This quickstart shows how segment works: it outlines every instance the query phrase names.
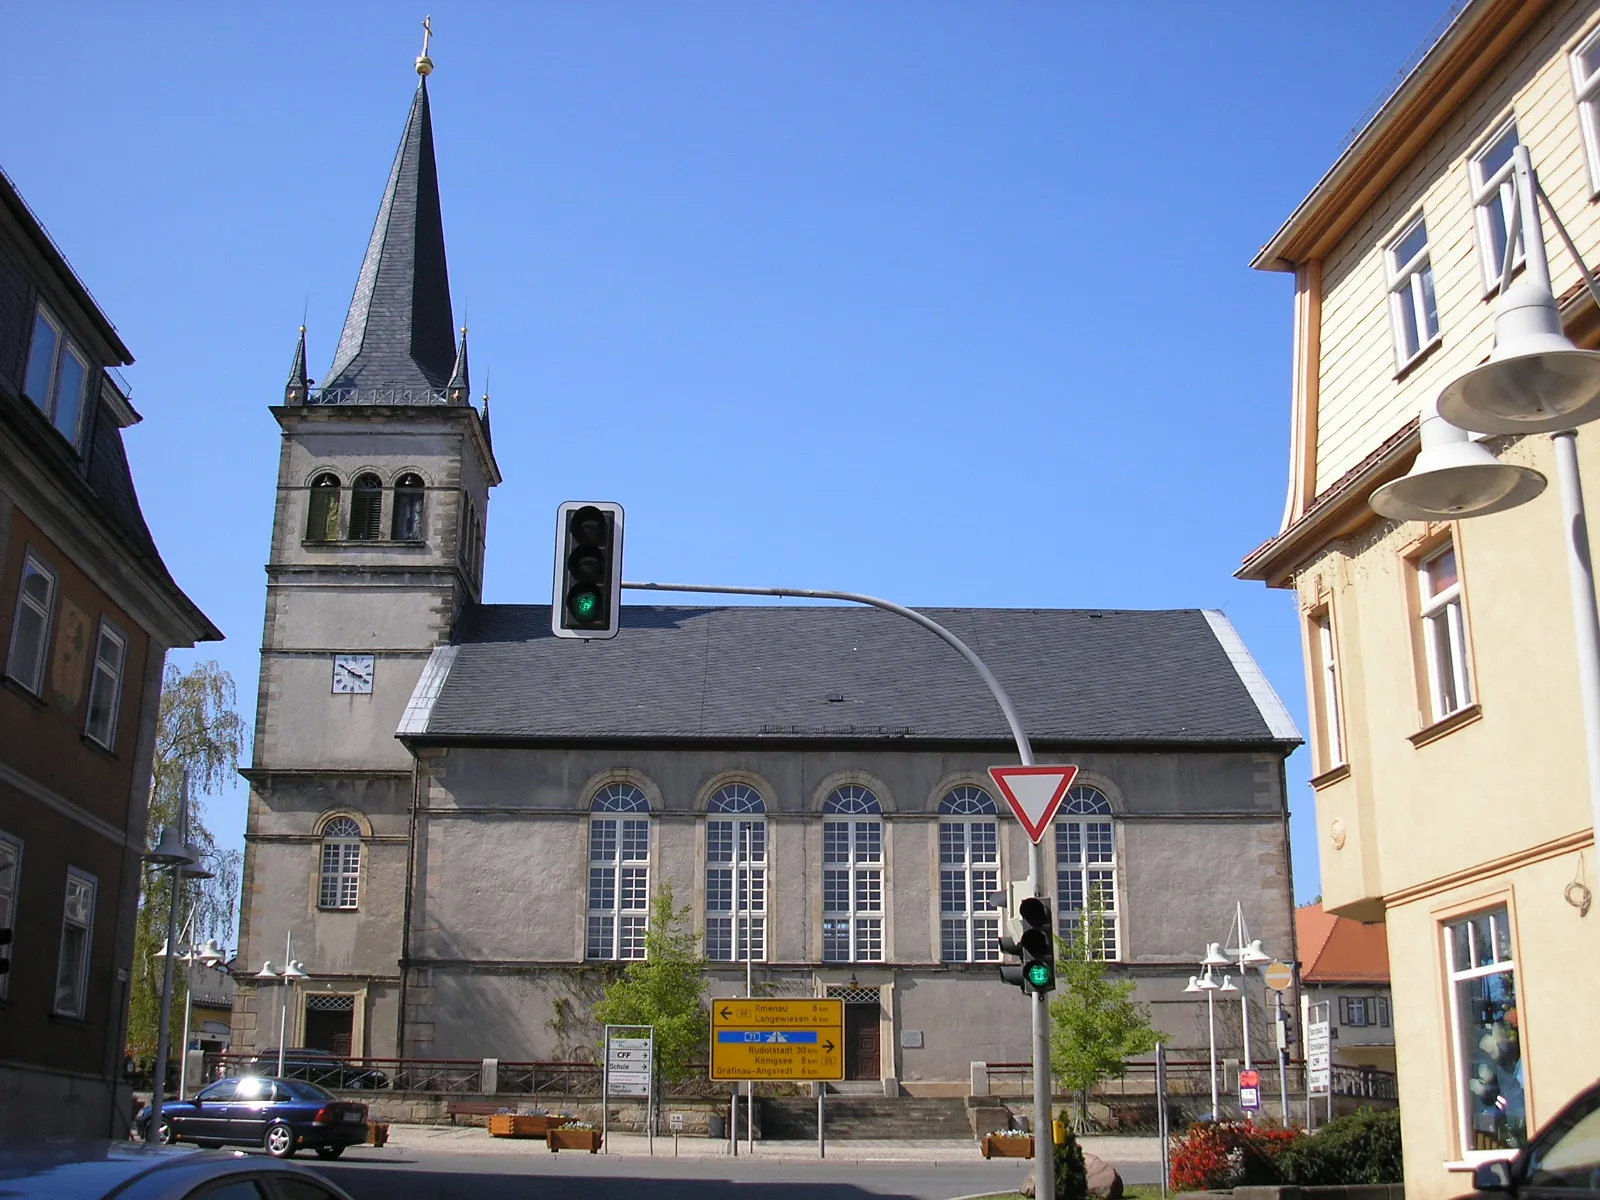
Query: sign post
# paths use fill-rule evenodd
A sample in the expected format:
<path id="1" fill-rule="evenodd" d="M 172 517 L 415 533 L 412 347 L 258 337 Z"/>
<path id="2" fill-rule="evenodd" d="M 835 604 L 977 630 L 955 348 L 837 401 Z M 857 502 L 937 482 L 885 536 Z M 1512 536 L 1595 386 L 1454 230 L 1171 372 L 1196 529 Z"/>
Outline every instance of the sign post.
<path id="1" fill-rule="evenodd" d="M 1278 1052 L 1280 1104 L 1280 1116 L 1287 1127 L 1289 1120 L 1288 1085 L 1287 1081 L 1289 1065 L 1288 1038 L 1288 1019 L 1283 1000 L 1283 993 L 1293 985 L 1295 973 L 1292 965 L 1279 961 L 1274 961 L 1262 967 L 1262 975 L 1265 983 L 1274 993 L 1276 1009 L 1276 1043 Z"/>
<path id="2" fill-rule="evenodd" d="M 609 1107 L 611 1097 L 646 1098 L 645 1120 L 650 1154 L 653 1155 L 654 1063 L 654 1027 L 607 1025 L 604 1032 L 605 1042 L 602 1095 L 602 1146 L 607 1146 Z M 631 1032 L 634 1036 L 617 1036 L 613 1031 Z M 641 1030 L 645 1037 L 636 1036 Z"/>

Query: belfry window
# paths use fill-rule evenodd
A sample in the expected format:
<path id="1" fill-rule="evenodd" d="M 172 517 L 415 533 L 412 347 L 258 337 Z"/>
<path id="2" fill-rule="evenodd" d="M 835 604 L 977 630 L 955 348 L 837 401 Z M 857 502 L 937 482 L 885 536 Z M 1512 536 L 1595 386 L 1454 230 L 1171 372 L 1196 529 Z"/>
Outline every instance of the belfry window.
<path id="1" fill-rule="evenodd" d="M 365 473 L 356 477 L 353 488 L 350 524 L 350 538 L 357 540 L 376 540 L 381 534 L 382 483 L 376 475 Z"/>
<path id="2" fill-rule="evenodd" d="M 424 523 L 425 486 L 422 478 L 412 472 L 400 477 L 395 486 L 391 539 L 398 541 L 421 541 L 425 539 Z"/>
<path id="3" fill-rule="evenodd" d="M 328 472 L 317 476 L 311 483 L 306 534 L 306 540 L 313 542 L 337 541 L 339 536 L 340 502 L 341 483 L 338 477 Z"/>

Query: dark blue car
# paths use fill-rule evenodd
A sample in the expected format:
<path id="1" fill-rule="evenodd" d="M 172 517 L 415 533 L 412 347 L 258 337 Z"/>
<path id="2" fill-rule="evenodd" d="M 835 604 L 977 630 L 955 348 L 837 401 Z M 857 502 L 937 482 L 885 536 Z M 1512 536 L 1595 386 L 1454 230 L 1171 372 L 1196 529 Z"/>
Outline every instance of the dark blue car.
<path id="1" fill-rule="evenodd" d="M 163 1143 L 185 1141 L 205 1147 L 229 1144 L 262 1146 L 275 1158 L 289 1158 L 301 1147 L 310 1147 L 321 1159 L 337 1158 L 348 1145 L 364 1143 L 368 1137 L 366 1105 L 340 1099 L 318 1085 L 300 1080 L 248 1076 L 222 1079 L 201 1090 L 193 1099 L 163 1102 L 161 1127 L 154 1140 Z M 149 1141 L 151 1109 L 147 1105 L 136 1120 L 140 1134 Z"/>

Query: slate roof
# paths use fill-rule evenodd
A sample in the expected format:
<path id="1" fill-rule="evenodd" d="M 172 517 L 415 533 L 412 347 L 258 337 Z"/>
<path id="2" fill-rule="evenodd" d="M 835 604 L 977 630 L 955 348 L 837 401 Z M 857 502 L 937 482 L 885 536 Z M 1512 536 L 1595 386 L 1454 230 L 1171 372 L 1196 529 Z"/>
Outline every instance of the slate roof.
<path id="1" fill-rule="evenodd" d="M 498 740 L 639 739 L 643 740 L 1010 741 L 1004 719 L 971 667 L 941 640 L 898 617 L 873 609 L 832 606 L 624 606 L 621 633 L 614 641 L 573 641 L 552 636 L 549 606 L 485 605 L 465 611 L 454 644 L 435 650 L 400 727 L 401 736 Z M 1035 743 L 1231 743 L 1294 745 L 1300 735 L 1222 613 L 1198 610 L 924 609 L 974 648 L 1006 687 Z"/>
<path id="2" fill-rule="evenodd" d="M 411 389 L 419 392 L 444 388 L 456 361 L 442 219 L 426 78 L 419 84 L 390 173 L 332 366 L 322 384 L 325 389 Z"/>

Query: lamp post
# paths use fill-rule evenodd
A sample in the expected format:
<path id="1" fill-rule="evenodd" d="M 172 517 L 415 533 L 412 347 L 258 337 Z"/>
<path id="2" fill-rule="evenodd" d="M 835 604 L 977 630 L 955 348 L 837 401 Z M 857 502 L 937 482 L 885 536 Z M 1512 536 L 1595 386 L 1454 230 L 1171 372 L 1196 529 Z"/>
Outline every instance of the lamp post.
<path id="1" fill-rule="evenodd" d="M 1273 960 L 1264 950 L 1260 939 L 1250 939 L 1240 902 L 1236 902 L 1236 916 L 1229 933 L 1237 935 L 1236 945 L 1223 949 L 1218 943 L 1211 943 L 1202 965 L 1211 965 L 1219 962 L 1237 966 L 1241 985 L 1248 981 L 1247 968 L 1261 966 Z M 1240 995 L 1243 1041 L 1243 1066 L 1246 1071 L 1252 1069 L 1248 1007 L 1248 988 L 1240 987 Z"/>
<path id="2" fill-rule="evenodd" d="M 164 827 L 155 847 L 143 855 L 144 860 L 158 869 L 166 868 L 172 872 L 166 947 L 175 947 L 178 939 L 178 911 L 181 880 L 186 869 L 195 867 L 200 857 L 198 850 L 187 843 L 187 805 L 189 781 L 185 771 L 181 785 L 177 827 Z M 172 990 L 174 979 L 174 956 L 169 954 L 165 957 L 159 1018 L 157 1051 L 153 1083 L 150 1120 L 147 1137 L 156 1141 L 160 1138 L 167 1063 Z"/>
<path id="3" fill-rule="evenodd" d="M 1237 990 L 1225 974 L 1220 985 L 1214 979 L 1211 966 L 1207 965 L 1203 976 L 1190 976 L 1189 985 L 1184 989 L 1186 993 L 1205 993 L 1208 1013 L 1208 1036 L 1211 1102 L 1210 1120 L 1218 1121 L 1219 1093 L 1216 1051 L 1214 1002 L 1216 992 Z"/>
<path id="4" fill-rule="evenodd" d="M 289 988 L 298 981 L 307 979 L 311 976 L 303 970 L 303 964 L 292 958 L 292 932 L 286 934 L 285 965 L 280 969 L 269 960 L 265 961 L 261 970 L 252 976 L 259 981 L 280 984 L 283 988 L 280 1004 L 280 1030 L 278 1042 L 277 1076 L 281 1078 L 284 1072 L 287 1004 Z"/>
<path id="5" fill-rule="evenodd" d="M 187 973 L 196 961 L 211 969 L 219 969 L 226 958 L 225 953 L 213 938 L 201 946 L 194 946 L 185 940 L 178 943 L 175 953 L 168 943 L 155 953 L 157 958 L 172 958 L 186 965 L 185 1000 L 178 1094 L 179 1099 L 186 1099 L 188 1042 L 192 1023 L 192 982 Z M 186 923 L 184 933 L 186 939 L 191 926 Z M 187 876 L 190 870 L 184 869 L 182 873 Z M 202 877 L 210 877 L 210 872 L 205 872 Z"/>
<path id="6" fill-rule="evenodd" d="M 1600 628 L 1574 427 L 1600 418 L 1600 353 L 1580 350 L 1565 336 L 1552 290 L 1539 207 L 1542 201 L 1596 304 L 1600 306 L 1600 289 L 1536 177 L 1526 145 L 1513 149 L 1513 180 L 1517 201 L 1510 214 L 1495 320 L 1495 347 L 1488 361 L 1467 371 L 1446 385 L 1435 403 L 1424 404 L 1424 448 L 1410 474 L 1374 492 L 1370 506 L 1381 515 L 1397 519 L 1471 518 L 1529 502 L 1544 489 L 1544 477 L 1529 469 L 1500 463 L 1484 448 L 1473 443 L 1477 456 L 1471 473 L 1483 486 L 1463 486 L 1469 473 L 1457 462 L 1423 461 L 1428 452 L 1426 419 L 1435 412 L 1444 435 L 1466 444 L 1468 430 L 1483 433 L 1551 433 L 1561 498 L 1588 766 L 1592 825 L 1600 841 Z M 1509 279 L 1520 232 L 1527 268 L 1515 283 Z"/>

